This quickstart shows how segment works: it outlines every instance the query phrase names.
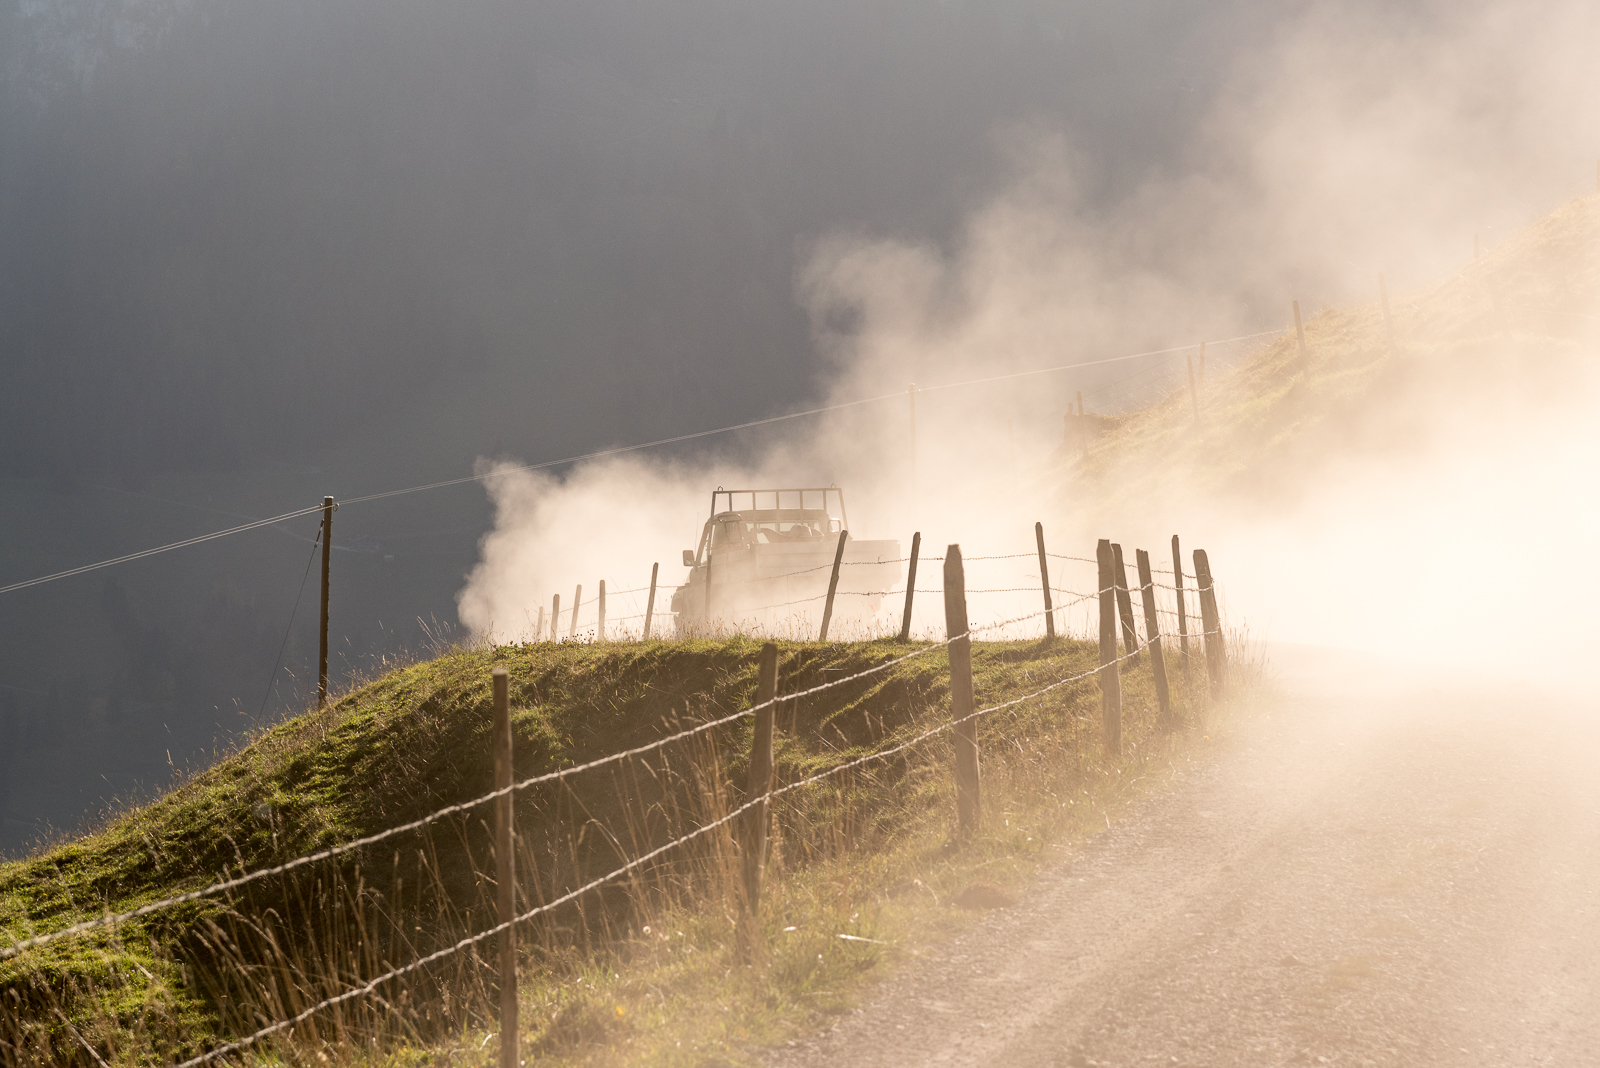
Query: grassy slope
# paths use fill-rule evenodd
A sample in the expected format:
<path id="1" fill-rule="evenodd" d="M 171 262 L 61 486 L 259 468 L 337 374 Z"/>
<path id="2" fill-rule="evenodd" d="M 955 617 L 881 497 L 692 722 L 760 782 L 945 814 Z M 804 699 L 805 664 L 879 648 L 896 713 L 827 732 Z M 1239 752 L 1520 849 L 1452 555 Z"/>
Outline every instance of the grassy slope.
<path id="1" fill-rule="evenodd" d="M 0 869 L 0 939 L 9 940 L 204 884 L 228 869 L 255 868 L 388 827 L 481 793 L 490 786 L 488 674 L 494 663 L 510 668 L 519 777 L 575 763 L 656 738 L 665 730 L 744 707 L 754 691 L 756 643 L 738 641 L 607 646 L 537 645 L 453 654 L 393 671 L 320 712 L 308 713 L 266 733 L 237 754 L 100 831 Z M 95 1045 L 131 1059 L 193 1050 L 253 1019 L 226 1001 L 230 987 L 220 975 L 219 923 L 241 914 L 283 916 L 277 937 L 292 940 L 330 907 L 301 877 L 264 880 L 236 899 L 197 902 L 0 963 L 0 987 L 18 1015 L 51 1032 L 57 1056 L 73 1049 L 55 1011 L 59 1007 Z M 674 816 L 664 775 L 588 773 L 575 790 L 527 796 L 519 803 L 519 833 L 551 858 L 525 884 L 558 890 L 693 822 L 691 790 L 678 792 L 686 807 Z M 389 870 L 390 843 L 349 857 L 339 870 L 388 913 L 428 914 L 436 931 L 398 923 L 370 962 L 352 967 L 369 973 L 480 923 L 482 901 L 473 869 L 489 869 L 480 813 L 401 840 Z M 906 732 L 942 714 L 948 660 L 939 651 L 803 703 L 793 726 L 780 722 L 779 779 L 797 777 Z M 920 779 L 904 763 L 851 788 L 863 796 L 847 805 L 853 844 L 886 836 L 945 802 L 943 776 Z M 1067 643 L 1047 657 L 1035 647 L 979 645 L 974 656 L 979 700 L 991 703 L 1090 666 L 1095 652 L 1085 644 Z M 994 736 L 1067 726 L 1081 750 L 1094 745 L 1092 682 L 1079 682 L 984 726 Z M 880 643 L 861 645 L 785 644 L 781 669 L 785 690 L 813 685 L 835 670 L 850 673 L 902 654 L 906 647 Z M 789 816 L 790 848 L 823 856 L 838 833 L 824 833 L 842 809 L 807 801 Z M 749 721 L 740 721 L 715 739 L 733 782 L 740 782 Z M 407 868 L 411 886 L 431 880 L 428 902 L 405 890 L 401 855 L 420 852 L 426 859 Z M 1130 678 L 1131 708 L 1149 703 L 1148 684 Z M 566 829 L 586 823 L 602 829 L 574 847 Z M 659 812 L 654 824 L 627 815 L 652 803 Z M 679 772 L 707 753 L 677 753 Z"/>
<path id="2" fill-rule="evenodd" d="M 1062 452 L 1047 477 L 1068 500 L 1090 487 L 1116 501 L 1137 502 L 1147 509 L 1169 500 L 1177 511 L 1196 496 L 1224 496 L 1238 507 L 1276 508 L 1316 483 L 1316 473 L 1330 464 L 1368 456 L 1392 457 L 1420 444 L 1427 431 L 1416 414 L 1450 407 L 1490 421 L 1533 389 L 1558 389 L 1586 358 L 1584 341 L 1600 331 L 1600 195 L 1576 199 L 1441 282 L 1412 294 L 1392 296 L 1393 351 L 1379 302 L 1348 309 L 1325 309 L 1304 323 L 1307 358 L 1302 362 L 1292 330 L 1231 373 L 1212 379 L 1202 397 L 1203 417 L 1196 425 L 1186 390 L 1104 429 L 1084 459 Z"/>

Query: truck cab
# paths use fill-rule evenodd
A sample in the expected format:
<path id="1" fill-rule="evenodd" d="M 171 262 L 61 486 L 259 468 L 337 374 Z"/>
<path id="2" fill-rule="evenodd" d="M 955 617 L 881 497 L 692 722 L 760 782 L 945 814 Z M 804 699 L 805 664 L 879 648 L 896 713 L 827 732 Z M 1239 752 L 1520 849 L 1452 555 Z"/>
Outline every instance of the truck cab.
<path id="1" fill-rule="evenodd" d="M 683 564 L 690 569 L 688 580 L 673 593 L 671 607 L 677 616 L 679 634 L 703 633 L 722 628 L 760 630 L 769 633 L 820 618 L 840 533 L 849 529 L 843 491 L 835 486 L 820 488 L 741 490 L 716 489 L 695 549 L 684 549 Z M 883 596 L 901 579 L 900 544 L 895 540 L 863 541 L 847 536 L 834 610 L 834 619 L 870 619 L 876 615 Z"/>

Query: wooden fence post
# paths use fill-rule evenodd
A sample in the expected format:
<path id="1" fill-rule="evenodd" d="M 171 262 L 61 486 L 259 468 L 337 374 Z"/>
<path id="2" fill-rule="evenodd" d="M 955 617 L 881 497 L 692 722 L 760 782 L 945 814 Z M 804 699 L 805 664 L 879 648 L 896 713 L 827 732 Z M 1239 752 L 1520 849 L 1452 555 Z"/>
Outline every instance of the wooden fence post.
<path id="1" fill-rule="evenodd" d="M 1179 536 L 1175 534 L 1171 540 L 1175 592 L 1181 659 L 1184 680 L 1185 694 L 1189 692 L 1190 680 L 1189 643 L 1183 581 L 1183 572 Z"/>
<path id="2" fill-rule="evenodd" d="M 325 707 L 327 699 L 328 682 L 329 627 L 330 566 L 331 554 L 331 524 L 335 506 L 333 497 L 326 496 L 323 503 L 320 614 L 319 635 L 318 709 Z"/>
<path id="3" fill-rule="evenodd" d="M 965 597 L 963 564 L 959 543 L 947 547 L 943 572 L 943 583 L 951 681 L 952 714 L 954 722 L 955 771 L 958 813 L 958 842 L 968 842 L 977 829 L 980 818 L 980 763 L 974 707 L 971 666 L 971 646 Z"/>
<path id="4" fill-rule="evenodd" d="M 542 641 L 544 636 L 544 629 L 545 609 L 542 603 L 539 608 L 539 614 L 534 629 L 534 641 Z"/>
<path id="5" fill-rule="evenodd" d="M 1211 691 L 1213 695 L 1220 695 L 1226 687 L 1227 662 L 1220 620 L 1208 558 L 1205 550 L 1194 550 L 1194 565 L 1201 604 L 1205 651 Z"/>
<path id="6" fill-rule="evenodd" d="M 1136 549 L 1136 558 L 1141 590 L 1147 637 L 1151 653 L 1154 683 L 1157 693 L 1161 724 L 1164 730 L 1172 727 L 1171 705 L 1158 617 L 1152 571 L 1148 551 L 1141 549 Z"/>
<path id="7" fill-rule="evenodd" d="M 497 916 L 499 925 L 509 925 L 515 917 L 515 861 L 513 828 L 512 755 L 512 735 L 509 714 L 507 669 L 502 666 L 493 668 L 492 679 L 494 715 L 494 759 L 495 789 L 502 792 L 495 798 L 495 850 L 497 877 Z M 517 982 L 515 929 L 508 926 L 497 937 L 499 953 L 500 1033 L 500 1068 L 519 1068 Z"/>
<path id="8" fill-rule="evenodd" d="M 744 901 L 742 949 L 747 955 L 755 943 L 767 839 L 770 825 L 769 806 L 765 796 L 771 791 L 773 770 L 773 731 L 777 677 L 778 649 L 774 642 L 765 642 L 760 653 L 755 717 L 745 796 L 746 803 L 759 799 L 759 803 L 744 813 L 741 841 Z"/>
<path id="9" fill-rule="evenodd" d="M 1378 285 L 1386 338 L 1386 344 L 1389 355 L 1393 355 L 1395 350 L 1393 324 L 1384 273 L 1380 273 L 1378 277 Z"/>
<path id="10" fill-rule="evenodd" d="M 1296 299 L 1292 303 L 1293 314 L 1296 332 L 1299 358 L 1302 366 L 1306 363 L 1306 348 L 1301 318 L 1300 307 Z"/>
<path id="11" fill-rule="evenodd" d="M 1121 621 L 1124 649 L 1129 666 L 1137 665 L 1138 661 L 1138 641 L 1121 544 L 1113 543 L 1111 547 L 1114 561 L 1114 581 L 1118 611 Z"/>
<path id="12" fill-rule="evenodd" d="M 552 599 L 551 614 L 550 640 L 554 643 L 559 641 L 559 628 L 560 606 L 559 594 L 555 594 Z"/>
<path id="13" fill-rule="evenodd" d="M 907 585 L 901 630 L 898 638 L 899 642 L 908 642 L 910 638 L 914 591 L 920 544 L 920 532 L 914 532 L 910 553 L 906 584 Z"/>
<path id="14" fill-rule="evenodd" d="M 569 638 L 574 638 L 576 626 L 581 605 L 581 598 L 582 584 L 577 584 L 575 591 L 569 628 Z"/>
<path id="15" fill-rule="evenodd" d="M 598 586 L 598 603 L 597 642 L 604 642 L 606 638 L 606 581 L 601 579 Z"/>
<path id="16" fill-rule="evenodd" d="M 819 641 L 826 642 L 832 614 L 842 561 L 842 557 L 848 536 L 848 531 L 841 528 L 831 572 L 819 637 Z"/>
<path id="17" fill-rule="evenodd" d="M 1056 632 L 1051 590 L 1049 580 L 1047 559 L 1042 522 L 1036 522 L 1035 529 L 1044 605 L 1047 643 L 1054 643 L 1056 636 Z"/>
<path id="18" fill-rule="evenodd" d="M 655 602 L 659 562 L 652 564 L 652 570 L 643 629 L 642 640 L 648 641 L 650 637 L 654 603 Z"/>
<path id="19" fill-rule="evenodd" d="M 1100 539 L 1097 546 L 1100 620 L 1099 649 L 1099 682 L 1102 698 L 1102 718 L 1104 745 L 1107 755 L 1120 756 L 1121 720 L 1121 698 L 1119 665 L 1117 661 L 1117 610 L 1115 584 L 1115 559 L 1109 539 Z"/>

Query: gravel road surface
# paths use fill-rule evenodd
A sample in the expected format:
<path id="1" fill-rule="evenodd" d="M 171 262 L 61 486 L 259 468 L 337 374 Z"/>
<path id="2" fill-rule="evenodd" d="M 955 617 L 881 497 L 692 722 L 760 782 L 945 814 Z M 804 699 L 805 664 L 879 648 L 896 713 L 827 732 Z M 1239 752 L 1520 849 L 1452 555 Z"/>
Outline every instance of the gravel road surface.
<path id="1" fill-rule="evenodd" d="M 1400 675 L 1353 657 L 1279 649 L 1273 654 L 1285 696 L 1268 715 L 1238 726 L 1113 828 L 1044 873 L 1020 905 L 992 912 L 969 934 L 927 949 L 827 1034 L 770 1055 L 772 1067 L 941 1065 L 1074 1066 L 1209 1065 L 1600 1065 L 1600 762 L 1595 701 L 1539 695 L 1527 688 Z"/>

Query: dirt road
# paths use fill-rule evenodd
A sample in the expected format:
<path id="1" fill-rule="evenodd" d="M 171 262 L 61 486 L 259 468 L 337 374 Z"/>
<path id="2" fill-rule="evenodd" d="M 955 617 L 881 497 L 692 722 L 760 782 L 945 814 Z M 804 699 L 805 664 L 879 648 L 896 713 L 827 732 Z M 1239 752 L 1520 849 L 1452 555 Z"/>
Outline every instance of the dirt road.
<path id="1" fill-rule="evenodd" d="M 1286 696 L 1272 714 L 1241 726 L 1122 822 L 1042 876 L 1021 905 L 991 913 L 971 934 L 928 950 L 822 1038 L 773 1055 L 774 1067 L 935 1065 L 1241 1065 L 1600 1065 L 1600 747 L 1596 703 L 1536 697 L 1517 687 L 1463 686 L 1386 673 L 1358 660 L 1277 650 Z"/>

